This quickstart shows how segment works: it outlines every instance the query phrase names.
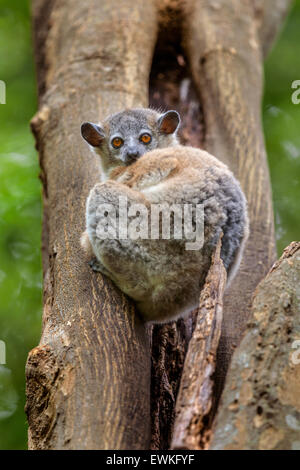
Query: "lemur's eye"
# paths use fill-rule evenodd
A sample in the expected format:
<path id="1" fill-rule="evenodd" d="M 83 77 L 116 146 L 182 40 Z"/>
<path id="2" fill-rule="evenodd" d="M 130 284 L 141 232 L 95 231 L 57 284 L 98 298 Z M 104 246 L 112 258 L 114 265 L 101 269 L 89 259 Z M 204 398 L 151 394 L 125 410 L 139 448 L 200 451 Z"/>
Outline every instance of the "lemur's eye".
<path id="1" fill-rule="evenodd" d="M 145 144 L 149 144 L 150 143 L 152 139 L 150 135 L 151 134 L 145 133 L 140 136 L 140 140 Z"/>
<path id="2" fill-rule="evenodd" d="M 118 137 L 115 137 L 112 141 L 112 143 L 111 141 L 113 147 L 116 148 L 120 148 L 123 144 L 124 143 L 122 139 Z"/>

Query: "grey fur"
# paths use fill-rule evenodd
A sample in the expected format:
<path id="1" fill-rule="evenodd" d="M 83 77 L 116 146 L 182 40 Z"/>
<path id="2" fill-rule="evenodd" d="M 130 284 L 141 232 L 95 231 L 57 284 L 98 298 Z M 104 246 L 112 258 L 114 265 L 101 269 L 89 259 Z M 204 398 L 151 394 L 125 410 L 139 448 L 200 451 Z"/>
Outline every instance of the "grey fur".
<path id="1" fill-rule="evenodd" d="M 165 322 L 184 315 L 197 306 L 201 289 L 211 262 L 211 256 L 221 233 L 223 233 L 221 256 L 228 273 L 228 283 L 232 280 L 238 268 L 248 233 L 247 203 L 238 182 L 228 168 L 216 158 L 201 150 L 178 145 L 175 134 L 161 135 L 155 124 L 159 125 L 159 114 L 152 110 L 128 110 L 113 116 L 103 126 L 107 136 L 119 132 L 126 138 L 138 136 L 139 129 L 151 129 L 153 148 L 124 170 L 120 175 L 94 186 L 87 200 L 86 217 L 86 231 L 97 261 L 94 265 L 94 269 L 110 277 L 122 291 L 135 300 L 137 306 L 145 321 L 158 322 Z M 157 203 L 180 204 L 191 203 L 204 205 L 204 247 L 197 251 L 186 251 L 185 246 L 186 240 L 142 239 L 100 239 L 96 232 L 97 225 L 105 223 L 103 216 L 96 210 L 104 203 L 112 204 L 118 212 L 119 196 L 126 196 L 129 204 L 143 203 L 146 207 Z M 108 156 L 108 145 L 104 150 L 104 158 L 108 161 L 115 162 L 119 156 L 115 154 Z M 121 156 L 117 166 L 126 165 Z"/>

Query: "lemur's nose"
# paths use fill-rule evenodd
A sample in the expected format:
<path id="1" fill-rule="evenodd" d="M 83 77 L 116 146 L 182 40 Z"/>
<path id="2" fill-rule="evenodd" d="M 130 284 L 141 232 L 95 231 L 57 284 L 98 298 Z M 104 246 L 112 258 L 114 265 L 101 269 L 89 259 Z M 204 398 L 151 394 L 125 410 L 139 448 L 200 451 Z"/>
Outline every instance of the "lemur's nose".
<path id="1" fill-rule="evenodd" d="M 128 152 L 126 154 L 126 159 L 132 161 L 132 160 L 136 160 L 140 155 L 139 151 L 137 150 L 135 150 L 131 149 L 133 150 L 128 150 Z"/>

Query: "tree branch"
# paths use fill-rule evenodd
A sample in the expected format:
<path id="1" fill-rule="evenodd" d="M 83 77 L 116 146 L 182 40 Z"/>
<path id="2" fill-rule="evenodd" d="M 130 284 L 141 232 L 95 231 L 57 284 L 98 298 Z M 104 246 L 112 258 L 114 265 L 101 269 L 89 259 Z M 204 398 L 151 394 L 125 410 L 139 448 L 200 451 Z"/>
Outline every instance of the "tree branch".
<path id="1" fill-rule="evenodd" d="M 205 448 L 209 436 L 206 435 L 206 419 L 211 409 L 214 382 L 212 378 L 215 370 L 217 351 L 221 330 L 223 311 L 223 298 L 227 277 L 226 270 L 220 257 L 221 239 L 217 246 L 205 284 L 200 296 L 199 309 L 194 332 L 190 341 L 185 361 L 176 404 L 176 415 L 172 443 L 172 449 L 201 449 Z"/>

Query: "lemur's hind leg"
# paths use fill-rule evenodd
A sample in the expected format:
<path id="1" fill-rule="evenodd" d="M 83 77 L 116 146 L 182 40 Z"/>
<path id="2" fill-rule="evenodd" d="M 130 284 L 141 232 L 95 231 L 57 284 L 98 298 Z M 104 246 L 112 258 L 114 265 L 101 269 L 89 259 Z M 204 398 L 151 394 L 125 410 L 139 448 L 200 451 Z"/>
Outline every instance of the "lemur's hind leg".
<path id="1" fill-rule="evenodd" d="M 87 231 L 85 231 L 82 235 L 80 240 L 81 246 L 90 260 L 88 264 L 92 269 L 95 272 L 100 272 L 106 276 L 110 276 L 109 272 L 95 256 Z"/>
<path id="2" fill-rule="evenodd" d="M 148 209 L 149 203 L 143 194 L 115 181 L 111 180 L 104 183 L 96 184 L 90 193 L 87 203 L 87 236 L 93 252 L 100 264 L 110 272 L 128 276 L 128 265 L 137 255 L 137 245 L 140 241 L 133 241 L 127 236 L 123 237 L 119 230 L 121 222 L 128 227 L 128 222 L 139 217 L 134 211 L 128 217 L 128 210 L 134 204 L 140 204 L 141 212 L 144 208 Z M 119 204 L 126 204 L 122 207 L 124 211 L 123 215 Z M 86 237 L 84 234 L 83 238 L 86 245 Z M 120 220 L 125 216 L 125 220 Z"/>

